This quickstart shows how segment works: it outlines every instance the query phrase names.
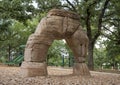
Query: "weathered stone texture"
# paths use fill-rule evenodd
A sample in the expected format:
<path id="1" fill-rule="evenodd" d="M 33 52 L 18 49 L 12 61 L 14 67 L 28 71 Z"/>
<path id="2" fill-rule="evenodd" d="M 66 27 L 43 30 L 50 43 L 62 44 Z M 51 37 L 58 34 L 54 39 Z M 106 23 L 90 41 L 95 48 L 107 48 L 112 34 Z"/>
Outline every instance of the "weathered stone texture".
<path id="1" fill-rule="evenodd" d="M 61 8 L 61 10 L 57 9 L 53 9 L 48 12 L 48 16 L 54 16 L 67 17 L 77 20 L 80 20 L 80 16 L 76 13 L 71 11 L 62 10 Z"/>
<path id="2" fill-rule="evenodd" d="M 89 76 L 90 74 L 89 70 L 86 64 L 84 63 L 74 63 L 73 70 L 73 74 L 76 75 Z"/>
<path id="3" fill-rule="evenodd" d="M 73 73 L 75 74 L 82 75 L 89 75 L 89 71 L 85 63 L 85 58 L 87 53 L 88 43 L 88 38 L 86 34 L 82 29 L 80 25 L 79 19 L 80 21 L 79 15 L 73 12 L 68 11 L 64 10 L 57 9 L 53 9 L 49 11 L 47 16 L 43 18 L 37 27 L 35 33 L 31 34 L 29 38 L 28 39 L 25 50 L 24 58 L 25 62 L 22 63 L 22 70 L 24 70 L 24 72 L 23 73 L 27 75 L 25 76 L 32 76 L 43 75 L 47 75 L 46 69 L 47 69 L 45 64 L 43 63 L 46 62 L 46 58 L 47 52 L 49 47 L 55 39 L 65 39 L 67 42 L 69 46 L 72 50 L 74 55 L 76 65 L 75 63 L 75 65 L 73 69 Z"/>
<path id="4" fill-rule="evenodd" d="M 47 71 L 47 67 L 46 63 L 30 62 L 23 62 L 21 68 L 21 70 L 22 68 L 21 73 L 23 77 L 27 77 L 40 76 L 46 76 L 48 74 Z"/>

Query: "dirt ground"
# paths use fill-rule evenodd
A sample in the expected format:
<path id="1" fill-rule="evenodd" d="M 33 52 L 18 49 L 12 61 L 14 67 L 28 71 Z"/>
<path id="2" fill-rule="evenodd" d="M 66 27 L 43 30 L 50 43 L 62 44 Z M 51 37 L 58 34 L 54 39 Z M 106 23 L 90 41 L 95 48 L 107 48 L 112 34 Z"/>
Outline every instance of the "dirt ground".
<path id="1" fill-rule="evenodd" d="M 46 76 L 42 76 L 30 77 L 23 78 L 25 77 L 21 77 L 20 71 L 20 67 L 12 67 L 0 66 L 0 85 L 120 85 L 120 74 L 110 73 L 99 72 L 91 71 L 91 77 L 75 76 L 69 74 L 72 74 L 72 68 L 67 69 L 59 67 L 48 67 L 48 74 L 50 75 Z"/>

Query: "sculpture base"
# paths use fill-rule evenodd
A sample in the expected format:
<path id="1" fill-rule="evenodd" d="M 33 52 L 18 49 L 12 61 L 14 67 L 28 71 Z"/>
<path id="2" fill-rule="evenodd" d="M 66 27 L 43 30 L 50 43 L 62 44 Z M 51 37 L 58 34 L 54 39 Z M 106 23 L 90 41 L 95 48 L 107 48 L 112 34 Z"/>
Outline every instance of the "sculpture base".
<path id="1" fill-rule="evenodd" d="M 21 66 L 21 73 L 23 77 L 31 77 L 40 76 L 44 76 L 48 75 L 47 71 L 47 67 L 46 63 L 30 62 L 23 62 Z"/>
<path id="2" fill-rule="evenodd" d="M 86 64 L 84 63 L 74 63 L 73 70 L 73 75 L 77 75 L 86 76 L 90 76 L 90 73 L 88 68 Z"/>

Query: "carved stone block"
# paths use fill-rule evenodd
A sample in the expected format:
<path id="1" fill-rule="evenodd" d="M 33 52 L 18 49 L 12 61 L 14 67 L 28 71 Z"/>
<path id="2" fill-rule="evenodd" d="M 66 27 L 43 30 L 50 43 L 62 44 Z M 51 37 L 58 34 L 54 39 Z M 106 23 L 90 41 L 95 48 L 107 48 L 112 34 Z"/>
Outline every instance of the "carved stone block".
<path id="1" fill-rule="evenodd" d="M 23 62 L 21 68 L 21 73 L 23 77 L 27 77 L 40 76 L 46 76 L 48 74 L 47 71 L 47 67 L 46 63 L 30 62 Z"/>
<path id="2" fill-rule="evenodd" d="M 25 48 L 25 50 L 24 57 L 25 55 L 24 59 L 25 61 L 36 62 L 45 62 L 46 61 L 46 57 L 48 49 L 49 46 L 47 45 L 41 44 L 43 45 L 39 45 L 39 47 L 35 47 L 35 46 L 34 44 L 33 48 Z"/>
<path id="3" fill-rule="evenodd" d="M 86 64 L 84 63 L 74 63 L 73 70 L 73 75 L 77 75 L 86 76 L 90 76 L 90 73 L 88 68 Z"/>

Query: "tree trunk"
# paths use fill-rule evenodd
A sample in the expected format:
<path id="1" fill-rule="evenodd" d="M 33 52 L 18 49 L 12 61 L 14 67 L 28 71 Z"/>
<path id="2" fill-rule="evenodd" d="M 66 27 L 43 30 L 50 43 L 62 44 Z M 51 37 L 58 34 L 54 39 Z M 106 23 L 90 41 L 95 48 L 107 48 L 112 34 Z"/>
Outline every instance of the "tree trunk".
<path id="1" fill-rule="evenodd" d="M 101 12 L 98 19 L 98 30 L 95 35 L 92 35 L 92 31 L 91 33 L 92 30 L 91 29 L 90 16 L 91 18 L 90 14 L 91 16 L 90 8 L 91 7 L 87 8 L 87 14 L 86 23 L 87 33 L 89 40 L 88 54 L 88 66 L 90 70 L 94 70 L 94 66 L 93 57 L 93 53 L 94 45 L 98 37 L 99 37 L 101 33 L 102 21 L 103 16 L 104 18 L 105 11 L 107 8 L 107 6 L 110 0 L 106 0 L 102 9 L 101 8 Z M 93 38 L 91 37 L 94 36 Z"/>
<path id="2" fill-rule="evenodd" d="M 89 42 L 88 51 L 88 67 L 90 70 L 94 70 L 94 65 L 93 58 L 93 54 L 94 44 L 93 44 Z"/>
<path id="3" fill-rule="evenodd" d="M 62 67 L 64 67 L 64 56 L 62 56 Z"/>
<path id="4" fill-rule="evenodd" d="M 69 56 L 68 60 L 68 64 L 70 65 L 67 66 L 71 67 L 71 57 Z"/>
<path id="5" fill-rule="evenodd" d="M 8 45 L 8 61 L 11 61 L 11 47 L 12 46 Z"/>

